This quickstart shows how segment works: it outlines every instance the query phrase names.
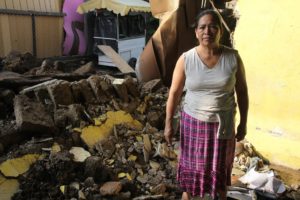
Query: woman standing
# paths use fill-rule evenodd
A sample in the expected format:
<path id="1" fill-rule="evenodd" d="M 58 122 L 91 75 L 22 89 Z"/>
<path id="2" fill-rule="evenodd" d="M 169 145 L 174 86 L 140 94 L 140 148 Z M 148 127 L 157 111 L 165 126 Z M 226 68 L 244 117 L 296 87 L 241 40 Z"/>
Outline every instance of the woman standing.
<path id="1" fill-rule="evenodd" d="M 178 60 L 173 73 L 173 77 L 166 108 L 166 122 L 164 135 L 167 142 L 171 143 L 173 132 L 172 121 L 175 110 L 181 98 L 182 93 L 184 86 L 186 89 L 186 93 L 183 104 L 183 109 L 181 113 L 180 130 L 180 156 L 178 168 L 177 177 L 180 186 L 183 191 L 182 199 L 188 200 L 193 196 L 198 196 L 202 197 L 208 192 L 214 199 L 218 194 L 221 200 L 226 200 L 227 186 L 230 184 L 235 145 L 235 139 L 239 141 L 245 138 L 246 132 L 246 128 L 248 108 L 248 95 L 244 67 L 239 55 L 236 50 L 223 46 L 219 42 L 223 31 L 221 20 L 219 14 L 212 10 L 207 10 L 202 12 L 198 15 L 195 30 L 196 37 L 199 41 L 199 45 L 182 54 Z M 240 117 L 240 121 L 235 135 L 235 127 L 234 118 L 236 111 L 236 107 L 235 92 L 236 94 Z"/>

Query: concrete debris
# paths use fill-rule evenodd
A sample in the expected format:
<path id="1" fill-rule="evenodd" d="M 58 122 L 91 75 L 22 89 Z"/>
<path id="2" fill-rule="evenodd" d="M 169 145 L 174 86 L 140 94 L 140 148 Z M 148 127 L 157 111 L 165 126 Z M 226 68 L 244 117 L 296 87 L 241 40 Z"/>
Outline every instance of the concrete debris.
<path id="1" fill-rule="evenodd" d="M 55 81 L 57 82 L 52 83 L 49 85 L 47 87 L 49 94 L 52 100 L 55 104 L 56 106 L 59 105 L 69 105 L 74 103 L 74 100 L 70 85 L 70 83 L 66 81 Z"/>
<path id="2" fill-rule="evenodd" d="M 163 83 L 162 83 L 161 79 L 156 79 L 149 81 L 144 84 L 143 84 L 142 88 L 142 92 L 145 93 L 151 93 L 155 92 L 159 89 L 163 87 Z"/>
<path id="3" fill-rule="evenodd" d="M 64 72 L 62 71 L 57 70 L 57 68 L 54 68 L 53 62 L 51 60 L 47 60 L 47 59 L 43 61 L 40 67 L 32 70 L 31 73 L 34 75 L 46 75 L 62 73 Z"/>
<path id="4" fill-rule="evenodd" d="M 64 128 L 68 126 L 68 125 L 72 125 L 72 127 L 80 127 L 80 124 L 82 120 L 84 113 L 84 108 L 82 105 L 78 104 L 71 104 L 71 105 L 64 107 L 60 107 L 54 111 L 54 119 L 55 125 L 59 128 Z"/>
<path id="5" fill-rule="evenodd" d="M 42 103 L 35 101 L 34 101 L 23 95 L 17 95 L 14 100 L 14 110 L 16 119 L 16 123 L 18 128 L 21 132 L 42 133 L 51 133 L 55 130 L 54 123 L 52 118 L 45 108 Z"/>
<path id="6" fill-rule="evenodd" d="M 87 151 L 81 147 L 72 147 L 69 151 L 72 155 L 73 153 L 74 158 L 72 159 L 76 162 L 84 162 L 87 158 L 91 156 L 91 154 Z"/>
<path id="7" fill-rule="evenodd" d="M 115 79 L 112 84 L 113 84 L 113 86 L 115 90 L 118 95 L 123 101 L 128 102 L 129 99 L 128 95 L 127 86 L 126 88 L 125 80 L 123 79 Z"/>
<path id="8" fill-rule="evenodd" d="M 21 53 L 16 51 L 15 51 L 10 52 L 6 57 L 6 58 L 2 60 L 3 66 L 4 66 L 3 69 L 9 71 L 17 72 L 18 73 L 22 73 L 26 72 L 31 69 L 40 65 L 40 61 L 37 60 L 34 56 L 29 53 L 27 53 L 21 54 Z"/>
<path id="9" fill-rule="evenodd" d="M 104 196 L 111 195 L 116 195 L 114 196 L 118 195 L 121 190 L 122 190 L 122 186 L 121 182 L 107 182 L 103 184 L 100 189 L 100 194 Z"/>
<path id="10" fill-rule="evenodd" d="M 74 73 L 81 74 L 92 74 L 96 72 L 96 70 L 93 62 L 89 62 L 87 63 L 74 71 Z"/>

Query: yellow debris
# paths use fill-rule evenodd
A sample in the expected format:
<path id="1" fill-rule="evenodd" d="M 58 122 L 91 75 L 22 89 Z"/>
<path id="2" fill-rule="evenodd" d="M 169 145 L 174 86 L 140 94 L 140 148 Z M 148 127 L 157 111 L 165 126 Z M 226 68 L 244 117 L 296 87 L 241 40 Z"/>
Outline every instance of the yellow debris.
<path id="1" fill-rule="evenodd" d="M 126 173 L 122 172 L 118 174 L 118 178 L 122 178 L 126 177 Z"/>
<path id="2" fill-rule="evenodd" d="M 59 144 L 55 142 L 54 143 L 51 148 L 51 153 L 57 153 L 61 151 L 61 148 Z"/>
<path id="3" fill-rule="evenodd" d="M 80 133 L 83 131 L 79 128 L 73 128 L 73 131 Z"/>
<path id="4" fill-rule="evenodd" d="M 142 169 L 138 168 L 137 170 L 139 174 L 143 176 L 144 174 Z"/>
<path id="5" fill-rule="evenodd" d="M 150 96 L 145 96 L 144 101 L 145 102 L 143 102 L 138 106 L 137 111 L 141 113 L 142 114 L 144 114 L 147 108 L 147 105 L 150 99 Z"/>
<path id="6" fill-rule="evenodd" d="M 102 121 L 97 118 L 94 118 L 94 122 L 95 126 L 99 126 L 102 125 Z"/>
<path id="7" fill-rule="evenodd" d="M 136 140 L 139 142 L 143 141 L 143 138 L 140 136 L 136 136 Z"/>
<path id="8" fill-rule="evenodd" d="M 64 195 L 65 191 L 65 185 L 61 185 L 60 188 L 60 190 Z"/>
<path id="9" fill-rule="evenodd" d="M 128 180 L 132 180 L 132 178 L 129 173 L 126 173 L 122 172 L 118 174 L 118 178 L 125 178 L 125 176 Z"/>
<path id="10" fill-rule="evenodd" d="M 132 161 L 136 161 L 137 157 L 138 156 L 132 155 L 131 154 L 128 158 L 128 160 Z"/>
<path id="11" fill-rule="evenodd" d="M 81 137 L 86 144 L 91 148 L 98 142 L 106 138 L 112 133 L 113 129 L 114 126 L 119 124 L 123 124 L 123 123 L 136 130 L 142 130 L 143 126 L 139 121 L 133 119 L 131 115 L 123 111 L 119 111 L 113 112 L 114 111 L 110 111 L 106 113 L 107 120 L 100 126 L 89 126 L 82 129 L 82 132 Z"/>
<path id="12" fill-rule="evenodd" d="M 132 180 L 132 176 L 131 178 L 130 174 L 126 173 L 126 177 L 130 182 Z"/>
<path id="13" fill-rule="evenodd" d="M 9 177 L 17 177 L 22 174 L 26 172 L 29 169 L 30 165 L 34 163 L 40 156 L 39 154 L 28 154 L 22 157 L 8 160 L 7 160 L 0 165 L 0 170 L 3 174 L 4 176 Z"/>
<path id="14" fill-rule="evenodd" d="M 1 175 L 0 176 L 0 199 L 3 200 L 10 200 L 13 195 L 17 192 L 19 188 L 19 184 L 17 179 L 7 179 Z"/>
<path id="15" fill-rule="evenodd" d="M 150 165 L 152 169 L 158 170 L 160 168 L 160 164 L 154 161 L 150 160 Z"/>
<path id="16" fill-rule="evenodd" d="M 112 159 L 108 159 L 110 160 L 107 160 L 107 164 L 110 165 L 111 165 L 116 161 Z"/>

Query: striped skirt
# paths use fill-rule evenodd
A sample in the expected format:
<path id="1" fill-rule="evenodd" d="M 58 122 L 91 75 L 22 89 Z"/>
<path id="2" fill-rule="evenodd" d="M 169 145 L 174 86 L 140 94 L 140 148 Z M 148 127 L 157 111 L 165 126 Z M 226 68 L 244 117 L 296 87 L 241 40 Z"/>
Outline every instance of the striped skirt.
<path id="1" fill-rule="evenodd" d="M 198 196 L 203 197 L 206 193 L 211 195 L 214 199 L 218 191 L 224 191 L 227 185 L 231 185 L 231 172 L 233 163 L 235 146 L 235 138 L 227 140 L 221 139 L 217 139 L 218 122 L 209 122 L 201 121 L 192 117 L 184 112 L 181 113 L 180 134 L 180 157 L 178 165 L 177 178 L 180 187 L 184 192 L 188 192 L 192 196 Z"/>

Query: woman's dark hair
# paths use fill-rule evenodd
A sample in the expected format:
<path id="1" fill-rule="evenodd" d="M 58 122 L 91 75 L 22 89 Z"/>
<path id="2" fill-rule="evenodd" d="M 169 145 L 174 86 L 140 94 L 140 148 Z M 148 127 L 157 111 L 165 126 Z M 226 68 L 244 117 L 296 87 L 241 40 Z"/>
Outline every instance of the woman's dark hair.
<path id="1" fill-rule="evenodd" d="M 210 9 L 206 9 L 208 10 L 203 10 L 199 12 L 200 13 L 196 16 L 196 20 L 194 24 L 194 28 L 197 28 L 199 21 L 203 16 L 207 15 L 211 15 L 213 18 L 213 19 L 217 24 L 220 28 L 221 29 L 221 33 L 223 32 L 223 28 L 220 14 L 214 10 Z"/>

